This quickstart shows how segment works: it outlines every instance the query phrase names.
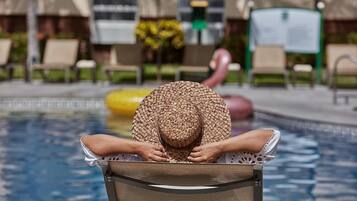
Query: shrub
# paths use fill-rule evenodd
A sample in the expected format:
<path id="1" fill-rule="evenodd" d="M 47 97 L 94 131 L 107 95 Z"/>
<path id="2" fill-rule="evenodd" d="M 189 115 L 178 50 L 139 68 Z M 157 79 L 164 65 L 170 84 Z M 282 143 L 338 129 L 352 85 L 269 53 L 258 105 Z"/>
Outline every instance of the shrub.
<path id="1" fill-rule="evenodd" d="M 347 39 L 348 43 L 355 44 L 357 44 L 357 32 L 352 32 L 347 35 Z"/>
<path id="2" fill-rule="evenodd" d="M 184 36 L 180 22 L 176 20 L 160 20 L 158 21 L 141 21 L 137 24 L 135 32 L 136 37 L 143 42 L 144 46 L 148 47 L 153 50 L 157 50 L 161 44 L 161 48 L 172 48 L 179 49 L 183 47 L 184 43 Z"/>
<path id="3" fill-rule="evenodd" d="M 287 53 L 287 62 L 288 67 L 293 67 L 293 65 L 298 64 L 311 64 L 309 65 L 315 66 L 315 59 L 316 55 L 314 54 L 310 54 L 292 53 Z"/>
<path id="4" fill-rule="evenodd" d="M 10 57 L 12 62 L 19 63 L 24 63 L 26 62 L 27 52 L 27 34 L 25 33 L 15 33 L 11 34 L 11 39 L 13 44 L 12 47 L 11 57 Z"/>
<path id="5" fill-rule="evenodd" d="M 344 34 L 326 34 L 325 43 L 325 44 L 334 43 L 344 43 L 357 44 L 357 32 L 350 32 L 352 33 Z"/>
<path id="6" fill-rule="evenodd" d="M 243 35 L 233 35 L 224 37 L 220 42 L 219 46 L 226 49 L 231 53 L 232 59 L 233 62 L 237 62 L 244 66 L 245 64 L 245 48 L 247 43 L 247 39 L 246 35 L 242 34 Z"/>

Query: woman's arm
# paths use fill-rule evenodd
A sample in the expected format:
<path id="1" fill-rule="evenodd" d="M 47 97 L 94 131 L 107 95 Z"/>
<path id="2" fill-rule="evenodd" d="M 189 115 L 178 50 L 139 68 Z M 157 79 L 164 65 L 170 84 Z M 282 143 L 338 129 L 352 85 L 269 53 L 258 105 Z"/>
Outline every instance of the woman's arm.
<path id="1" fill-rule="evenodd" d="M 113 154 L 121 153 L 138 154 L 145 160 L 150 161 L 167 161 L 169 160 L 165 152 L 163 147 L 160 145 L 155 145 L 147 143 L 124 139 L 108 135 L 100 134 L 94 135 L 89 135 L 81 137 L 81 140 L 84 144 L 87 147 L 95 154 L 99 156 L 107 156 Z"/>
<path id="2" fill-rule="evenodd" d="M 232 152 L 245 152 L 256 153 L 260 151 L 270 138 L 273 134 L 273 130 L 254 130 L 249 132 L 248 132 L 235 137 L 218 142 L 199 146 L 194 148 L 191 153 L 188 159 L 193 162 L 213 162 L 221 155 L 225 153 Z"/>

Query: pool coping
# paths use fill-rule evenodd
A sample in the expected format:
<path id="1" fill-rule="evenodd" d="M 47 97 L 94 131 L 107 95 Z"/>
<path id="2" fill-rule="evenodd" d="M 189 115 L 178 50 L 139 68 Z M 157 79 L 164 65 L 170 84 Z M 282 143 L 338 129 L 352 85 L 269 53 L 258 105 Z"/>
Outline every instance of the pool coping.
<path id="1" fill-rule="evenodd" d="M 106 110 L 105 102 L 102 98 L 98 98 L 58 97 L 38 97 L 10 98 L 6 97 L 6 98 L 0 97 L 0 112 L 46 112 L 81 111 L 101 111 Z M 285 127 L 300 129 L 305 129 L 324 132 L 331 132 L 343 135 L 350 135 L 357 136 L 357 125 L 336 123 L 327 121 L 321 121 L 296 117 L 260 109 L 255 108 L 254 111 L 256 117 L 268 121 L 273 122 L 278 125 Z"/>
<path id="2" fill-rule="evenodd" d="M 330 122 L 313 120 L 290 116 L 269 112 L 261 110 L 255 110 L 254 115 L 255 113 L 255 118 L 261 119 L 270 122 L 272 122 L 277 125 L 290 129 L 295 129 L 311 131 L 315 131 L 335 134 L 340 136 L 351 137 L 357 137 L 357 126 L 348 124 L 343 124 Z"/>
<path id="3" fill-rule="evenodd" d="M 350 124 L 346 123 L 335 122 L 329 121 L 320 120 L 305 118 L 303 118 L 295 116 L 291 116 L 284 114 L 282 114 L 265 110 L 263 109 L 256 109 L 255 107 L 254 112 L 256 114 L 266 114 L 272 116 L 276 118 L 283 119 L 288 119 L 298 121 L 306 121 L 318 124 L 326 124 L 334 126 L 338 126 L 351 127 L 357 129 L 357 125 Z"/>
<path id="4" fill-rule="evenodd" d="M 14 98 L 0 98 L 0 111 L 10 112 L 19 111 L 29 112 L 34 111 L 44 112 L 67 111 L 65 110 L 76 111 L 92 111 L 101 110 L 105 109 L 105 106 L 103 98 L 89 98 L 85 97 L 81 98 L 75 97 L 77 98 L 61 97 L 27 97 L 21 98 L 18 97 Z"/>

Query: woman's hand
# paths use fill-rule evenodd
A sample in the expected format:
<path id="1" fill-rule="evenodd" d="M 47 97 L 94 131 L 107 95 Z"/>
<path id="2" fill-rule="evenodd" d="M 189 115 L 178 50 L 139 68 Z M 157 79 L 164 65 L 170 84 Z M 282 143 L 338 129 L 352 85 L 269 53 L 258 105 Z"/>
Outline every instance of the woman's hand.
<path id="1" fill-rule="evenodd" d="M 221 155 L 222 151 L 220 143 L 218 142 L 219 143 L 214 143 L 202 145 L 194 148 L 190 154 L 188 158 L 189 161 L 194 162 L 205 162 L 209 163 L 211 162 L 215 162 L 217 158 Z"/>
<path id="2" fill-rule="evenodd" d="M 170 161 L 169 160 L 169 158 L 166 153 L 162 145 L 155 145 L 148 143 L 142 142 L 138 147 L 138 154 L 146 161 L 166 162 Z"/>

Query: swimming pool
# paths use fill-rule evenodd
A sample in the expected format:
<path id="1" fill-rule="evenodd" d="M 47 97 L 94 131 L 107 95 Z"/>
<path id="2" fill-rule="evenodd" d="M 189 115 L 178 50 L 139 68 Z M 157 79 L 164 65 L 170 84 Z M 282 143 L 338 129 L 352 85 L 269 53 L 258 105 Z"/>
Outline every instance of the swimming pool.
<path id="1" fill-rule="evenodd" d="M 79 136 L 88 133 L 94 133 L 113 132 L 113 119 L 108 118 L 105 113 L 27 113 L 16 112 L 12 113 L 0 113 L 0 201 L 7 201 L 23 200 L 32 201 L 57 201 L 61 200 L 76 201 L 88 200 L 93 201 L 103 201 L 107 200 L 105 189 L 100 170 L 94 167 L 88 167 L 83 160 L 83 155 L 79 145 Z M 251 122 L 241 123 L 234 123 L 233 132 L 239 132 L 253 128 L 268 127 L 278 127 L 282 133 L 282 140 L 278 150 L 277 158 L 264 167 L 264 200 L 336 200 L 353 201 L 357 200 L 357 137 L 346 135 L 341 136 L 327 132 L 318 132 L 307 129 L 298 129 L 288 128 L 275 124 L 258 117 Z M 129 127 L 125 124 L 123 133 Z"/>

